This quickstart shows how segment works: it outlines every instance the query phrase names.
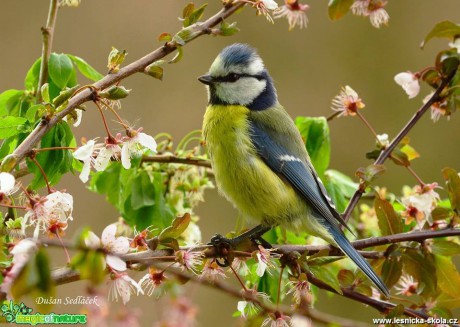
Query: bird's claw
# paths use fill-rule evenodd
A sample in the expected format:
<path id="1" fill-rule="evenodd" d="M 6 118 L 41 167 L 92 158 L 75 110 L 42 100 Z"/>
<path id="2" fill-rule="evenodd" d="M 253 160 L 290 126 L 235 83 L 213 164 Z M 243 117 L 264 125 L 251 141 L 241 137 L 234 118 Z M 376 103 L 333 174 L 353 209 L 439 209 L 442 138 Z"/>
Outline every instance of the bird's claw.
<path id="1" fill-rule="evenodd" d="M 214 246 L 215 249 L 218 256 L 216 259 L 216 263 L 221 267 L 227 267 L 231 265 L 231 261 L 229 259 L 229 252 L 234 249 L 234 243 L 232 239 L 230 239 L 226 238 L 219 234 L 217 234 L 213 236 L 208 244 Z"/>

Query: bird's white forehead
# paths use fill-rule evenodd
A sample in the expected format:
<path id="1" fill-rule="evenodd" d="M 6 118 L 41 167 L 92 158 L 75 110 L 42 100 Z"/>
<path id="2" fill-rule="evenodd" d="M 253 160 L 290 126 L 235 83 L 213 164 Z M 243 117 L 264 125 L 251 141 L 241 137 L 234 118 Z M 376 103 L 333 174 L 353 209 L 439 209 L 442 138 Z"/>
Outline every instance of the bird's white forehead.
<path id="1" fill-rule="evenodd" d="M 209 73 L 213 76 L 224 76 L 231 72 L 233 73 L 255 75 L 260 74 L 264 69 L 264 65 L 262 59 L 258 56 L 253 56 L 247 65 L 233 65 L 225 67 L 224 61 L 222 59 L 220 55 L 215 59 L 210 68 Z"/>

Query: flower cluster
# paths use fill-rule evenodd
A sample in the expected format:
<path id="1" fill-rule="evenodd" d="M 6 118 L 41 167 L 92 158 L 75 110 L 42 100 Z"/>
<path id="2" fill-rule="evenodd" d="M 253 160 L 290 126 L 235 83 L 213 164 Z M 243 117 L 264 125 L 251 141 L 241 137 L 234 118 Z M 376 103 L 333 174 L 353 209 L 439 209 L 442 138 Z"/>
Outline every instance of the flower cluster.
<path id="1" fill-rule="evenodd" d="M 113 137 L 106 137 L 104 144 L 97 144 L 94 140 L 90 140 L 85 144 L 77 149 L 73 154 L 74 158 L 83 162 L 83 168 L 79 177 L 84 182 L 88 181 L 91 167 L 94 167 L 98 171 L 104 171 L 111 160 L 120 158 L 123 166 L 126 169 L 131 168 L 131 160 L 143 154 L 146 149 L 155 153 L 157 146 L 156 142 L 153 137 L 142 132 L 142 127 L 137 130 L 130 129 L 127 133 L 129 135 L 123 138 L 120 133 Z"/>

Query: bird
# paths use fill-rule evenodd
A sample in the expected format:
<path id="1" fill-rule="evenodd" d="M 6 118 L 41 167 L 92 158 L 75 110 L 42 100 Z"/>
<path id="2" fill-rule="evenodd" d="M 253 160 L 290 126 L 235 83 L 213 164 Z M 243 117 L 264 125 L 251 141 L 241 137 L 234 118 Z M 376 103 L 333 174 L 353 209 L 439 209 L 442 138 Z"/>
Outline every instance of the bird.
<path id="1" fill-rule="evenodd" d="M 211 65 L 208 73 L 197 79 L 206 85 L 208 93 L 208 105 L 204 116 L 202 131 L 218 189 L 249 221 L 256 222 L 257 226 L 239 237 L 253 236 L 257 238 L 275 226 L 295 231 L 305 231 L 314 236 L 318 236 L 339 249 L 351 259 L 385 296 L 389 297 L 388 288 L 373 270 L 370 265 L 351 244 L 342 231 L 341 225 L 347 227 L 312 165 L 301 135 L 292 119 L 279 102 L 274 83 L 257 51 L 247 44 L 236 43 L 223 48 Z"/>

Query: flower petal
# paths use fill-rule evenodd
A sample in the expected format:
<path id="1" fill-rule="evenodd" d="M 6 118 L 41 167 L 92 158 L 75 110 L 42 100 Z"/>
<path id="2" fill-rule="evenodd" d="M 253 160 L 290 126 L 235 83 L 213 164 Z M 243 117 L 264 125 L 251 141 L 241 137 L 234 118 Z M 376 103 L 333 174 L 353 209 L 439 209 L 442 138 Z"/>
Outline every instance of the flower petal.
<path id="1" fill-rule="evenodd" d="M 85 161 L 86 161 L 92 157 L 94 149 L 95 141 L 93 140 L 89 140 L 86 144 L 80 147 L 76 150 L 73 153 L 73 157 L 78 160 Z"/>
<path id="2" fill-rule="evenodd" d="M 117 228 L 116 224 L 111 224 L 106 227 L 105 228 L 102 233 L 102 238 L 101 236 L 103 246 L 106 246 L 115 241 L 115 236 L 117 229 Z"/>
<path id="3" fill-rule="evenodd" d="M 127 268 L 126 262 L 117 256 L 112 255 L 108 254 L 106 257 L 106 261 L 107 265 L 114 269 L 118 271 L 125 271 Z"/>
<path id="4" fill-rule="evenodd" d="M 110 251 L 117 254 L 124 254 L 128 252 L 130 248 L 130 243 L 127 237 L 118 237 L 118 238 L 110 243 L 110 249 L 107 249 Z"/>
<path id="5" fill-rule="evenodd" d="M 12 190 L 15 186 L 15 178 L 12 174 L 4 172 L 1 172 L 0 175 L 0 192 L 3 193 L 7 193 Z"/>
<path id="6" fill-rule="evenodd" d="M 130 156 L 131 154 L 130 150 L 130 146 L 128 142 L 125 142 L 122 147 L 121 154 L 121 160 L 122 164 L 125 169 L 129 169 L 131 166 L 131 160 Z"/>
<path id="7" fill-rule="evenodd" d="M 91 161 L 89 160 L 85 161 L 84 160 L 84 164 L 81 172 L 79 176 L 80 180 L 84 183 L 85 183 L 89 180 L 89 176 L 91 168 Z"/>
<path id="8" fill-rule="evenodd" d="M 137 136 L 138 140 L 139 143 L 143 146 L 149 149 L 154 152 L 156 152 L 157 144 L 154 138 L 151 136 L 147 134 L 143 133 L 139 133 Z"/>

